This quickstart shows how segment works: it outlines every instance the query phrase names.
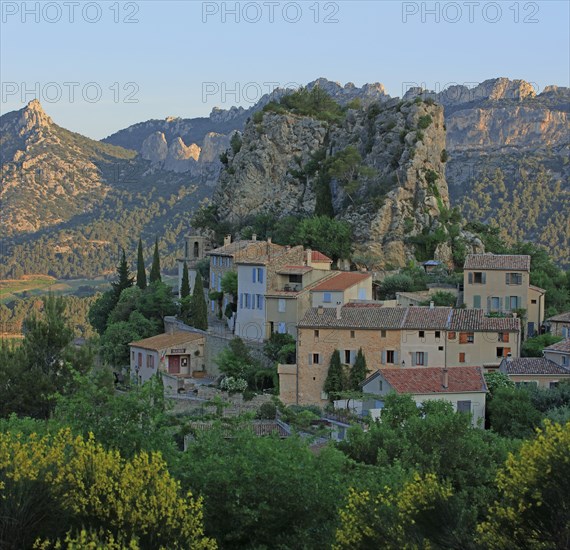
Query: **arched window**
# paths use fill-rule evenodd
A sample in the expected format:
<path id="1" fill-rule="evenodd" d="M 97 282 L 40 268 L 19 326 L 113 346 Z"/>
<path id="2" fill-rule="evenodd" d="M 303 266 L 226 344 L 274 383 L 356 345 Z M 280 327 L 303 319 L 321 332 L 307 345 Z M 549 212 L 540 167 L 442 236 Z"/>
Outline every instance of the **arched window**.
<path id="1" fill-rule="evenodd" d="M 193 247 L 194 251 L 193 254 L 195 259 L 199 257 L 199 244 L 196 240 Z"/>

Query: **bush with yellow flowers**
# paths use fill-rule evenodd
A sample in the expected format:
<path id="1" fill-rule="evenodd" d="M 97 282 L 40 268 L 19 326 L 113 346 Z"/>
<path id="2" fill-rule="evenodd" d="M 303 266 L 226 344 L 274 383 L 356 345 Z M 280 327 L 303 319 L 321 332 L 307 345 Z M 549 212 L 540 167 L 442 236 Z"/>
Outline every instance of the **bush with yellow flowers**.
<path id="1" fill-rule="evenodd" d="M 86 439 L 80 436 L 74 437 L 69 429 L 63 429 L 53 436 L 25 436 L 8 432 L 0 434 L 0 547 L 10 549 L 31 547 L 33 542 L 41 541 L 39 548 L 49 548 L 50 541 L 64 539 L 68 548 L 82 548 L 81 537 L 90 537 L 89 532 L 99 531 L 116 545 L 121 541 L 129 541 L 126 548 L 157 549 L 161 548 L 210 550 L 216 548 L 215 542 L 204 536 L 202 503 L 201 499 L 194 499 L 191 494 L 182 495 L 178 482 L 170 476 L 164 461 L 159 453 L 141 453 L 128 460 L 123 459 L 119 452 L 106 450 L 90 436 Z"/>
<path id="2" fill-rule="evenodd" d="M 562 425 L 545 421 L 544 429 L 538 430 L 536 438 L 523 443 L 518 453 L 509 455 L 505 465 L 497 474 L 497 484 L 499 491 L 499 498 L 489 509 L 487 520 L 478 525 L 479 540 L 487 548 L 501 550 L 516 548 L 524 548 L 532 550 L 552 550 L 570 547 L 570 477 L 568 473 L 570 466 L 570 423 Z"/>
<path id="3" fill-rule="evenodd" d="M 441 483 L 434 474 L 421 475 L 416 472 L 403 486 L 399 491 L 387 486 L 381 493 L 374 496 L 367 491 L 358 491 L 350 489 L 346 506 L 340 512 L 340 526 L 336 533 L 336 541 L 333 546 L 334 550 L 353 549 L 382 548 L 391 550 L 418 549 L 430 548 L 430 542 L 423 537 L 417 525 L 420 516 L 437 510 L 440 503 L 444 502 L 452 496 L 450 485 Z"/>

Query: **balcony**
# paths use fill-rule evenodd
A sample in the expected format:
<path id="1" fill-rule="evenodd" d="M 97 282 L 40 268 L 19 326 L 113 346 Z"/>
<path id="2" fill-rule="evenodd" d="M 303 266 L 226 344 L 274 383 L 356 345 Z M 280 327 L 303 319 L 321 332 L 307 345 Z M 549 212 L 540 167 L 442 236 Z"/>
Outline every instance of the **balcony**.
<path id="1" fill-rule="evenodd" d="M 292 283 L 290 282 L 283 285 L 283 291 L 290 292 L 298 292 L 303 289 L 302 288 L 302 284 L 300 283 Z"/>

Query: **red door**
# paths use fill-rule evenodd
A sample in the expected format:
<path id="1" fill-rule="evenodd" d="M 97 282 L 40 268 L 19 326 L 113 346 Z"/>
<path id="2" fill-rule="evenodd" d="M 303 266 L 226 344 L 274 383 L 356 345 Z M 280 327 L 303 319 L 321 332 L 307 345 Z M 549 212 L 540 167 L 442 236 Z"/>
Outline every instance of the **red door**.
<path id="1" fill-rule="evenodd" d="M 168 359 L 168 363 L 169 367 L 168 372 L 172 374 L 179 374 L 180 372 L 180 356 L 169 356 Z"/>

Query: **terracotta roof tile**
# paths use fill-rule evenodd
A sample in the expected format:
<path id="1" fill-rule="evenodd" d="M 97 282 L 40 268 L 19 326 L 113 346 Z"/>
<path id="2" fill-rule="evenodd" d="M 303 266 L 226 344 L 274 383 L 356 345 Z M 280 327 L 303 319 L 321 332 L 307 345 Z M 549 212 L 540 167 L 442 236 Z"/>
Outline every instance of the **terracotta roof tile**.
<path id="1" fill-rule="evenodd" d="M 484 254 L 469 254 L 466 258 L 464 266 L 464 269 L 502 270 L 511 270 L 530 271 L 531 259 L 529 255 L 506 255 Z"/>
<path id="2" fill-rule="evenodd" d="M 332 278 L 328 279 L 312 289 L 315 291 L 343 291 L 355 285 L 360 282 L 372 277 L 371 273 L 355 272 L 339 272 Z"/>
<path id="3" fill-rule="evenodd" d="M 311 256 L 310 261 L 315 262 L 323 263 L 326 262 L 331 262 L 332 264 L 332 259 L 327 256 L 319 251 L 311 250 L 311 252 L 310 250 Z M 309 252 L 309 251 L 307 251 L 307 256 Z"/>
<path id="4" fill-rule="evenodd" d="M 544 349 L 545 352 L 553 352 L 570 353 L 570 338 L 569 338 L 567 339 L 566 339 L 551 345 L 545 348 Z"/>
<path id="5" fill-rule="evenodd" d="M 543 357 L 541 358 L 523 358 L 517 358 L 509 360 L 504 359 L 499 369 L 509 375 L 570 375 L 570 370 L 558 365 L 554 362 Z"/>
<path id="6" fill-rule="evenodd" d="M 444 367 L 418 367 L 396 368 L 384 368 L 376 373 L 382 376 L 397 393 L 423 394 L 440 393 L 485 392 L 486 386 L 481 368 L 476 366 L 448 367 L 448 388 L 443 387 Z"/>
<path id="7" fill-rule="evenodd" d="M 129 346 L 137 347 L 154 351 L 176 346 L 204 338 L 205 337 L 201 334 L 184 331 L 180 331 L 172 334 L 161 334 L 138 341 L 130 342 Z"/>
<path id="8" fill-rule="evenodd" d="M 234 256 L 238 252 L 258 241 L 246 240 L 239 240 L 230 243 L 226 245 L 213 249 L 207 252 L 206 255 L 215 255 Z"/>

